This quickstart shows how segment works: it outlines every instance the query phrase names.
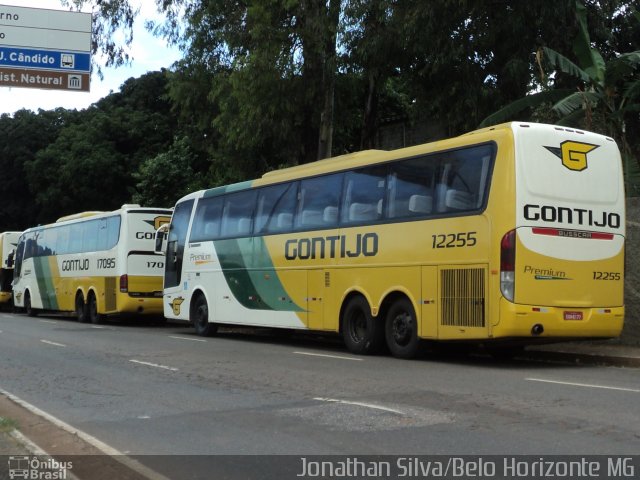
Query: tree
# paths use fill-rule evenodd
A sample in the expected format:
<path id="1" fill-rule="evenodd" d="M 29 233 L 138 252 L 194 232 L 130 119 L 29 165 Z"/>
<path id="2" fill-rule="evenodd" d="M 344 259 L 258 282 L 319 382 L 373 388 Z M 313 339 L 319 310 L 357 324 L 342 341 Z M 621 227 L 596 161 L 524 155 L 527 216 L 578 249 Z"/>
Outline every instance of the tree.
<path id="1" fill-rule="evenodd" d="M 25 166 L 32 162 L 39 151 L 45 148 L 56 139 L 60 132 L 78 121 L 79 112 L 62 109 L 57 109 L 50 111 L 40 111 L 36 113 L 26 110 L 17 111 L 12 117 L 5 114 L 0 117 L 0 171 L 2 171 L 2 186 L 1 190 L 2 206 L 0 210 L 0 231 L 13 230 L 21 230 L 34 225 L 36 221 L 38 208 L 33 199 L 31 186 Z"/>
<path id="2" fill-rule="evenodd" d="M 189 140 L 185 137 L 176 139 L 168 150 L 142 162 L 138 171 L 133 175 L 136 181 L 136 192 L 133 196 L 134 203 L 159 207 L 170 207 L 174 205 L 176 200 L 190 192 L 207 187 L 202 184 L 202 177 L 196 176 L 192 167 L 197 160 L 189 145 Z"/>
<path id="3" fill-rule="evenodd" d="M 630 193 L 640 187 L 637 176 L 640 169 L 638 152 L 634 152 L 627 138 L 626 122 L 628 118 L 640 111 L 640 77 L 637 70 L 640 65 L 640 50 L 619 54 L 606 61 L 600 51 L 593 47 L 587 26 L 587 9 L 581 2 L 576 1 L 576 17 L 579 27 L 573 50 L 577 63 L 549 47 L 541 47 L 537 52 L 537 61 L 543 76 L 544 90 L 524 97 L 506 106 L 483 120 L 479 126 L 486 126 L 512 119 L 526 109 L 539 107 L 548 102 L 552 103 L 551 109 L 557 116 L 557 123 L 574 126 L 603 133 L 616 139 L 621 147 L 626 172 L 627 189 Z M 549 65 L 559 73 L 575 79 L 574 88 L 555 89 L 550 75 L 544 74 L 544 65 Z"/>
<path id="4" fill-rule="evenodd" d="M 37 222 L 50 222 L 61 216 L 85 210 L 111 210 L 129 202 L 135 190 L 135 180 L 132 175 L 144 160 L 154 157 L 169 148 L 172 142 L 176 123 L 165 97 L 166 79 L 165 72 L 151 72 L 137 79 L 129 79 L 122 87 L 120 92 L 104 98 L 88 109 L 77 114 L 73 122 L 69 122 L 59 129 L 56 136 L 24 162 L 25 174 L 38 211 L 36 218 Z"/>

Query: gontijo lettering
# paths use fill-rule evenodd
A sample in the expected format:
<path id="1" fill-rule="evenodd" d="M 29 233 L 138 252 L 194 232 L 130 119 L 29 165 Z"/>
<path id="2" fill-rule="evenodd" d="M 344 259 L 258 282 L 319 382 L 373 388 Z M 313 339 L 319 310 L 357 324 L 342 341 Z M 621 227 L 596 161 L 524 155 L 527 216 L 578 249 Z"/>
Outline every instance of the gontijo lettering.
<path id="1" fill-rule="evenodd" d="M 563 223 L 590 226 L 615 228 L 616 229 L 620 228 L 621 224 L 621 218 L 620 214 L 611 212 L 605 212 L 597 213 L 589 209 L 558 207 L 546 205 L 526 204 L 524 207 L 524 218 L 528 220 L 548 222 L 553 223 Z"/>
<path id="2" fill-rule="evenodd" d="M 354 237 L 349 238 L 347 235 L 337 235 L 322 237 L 318 237 L 295 239 L 290 239 L 285 242 L 285 259 L 290 260 L 301 259 L 299 260 L 334 258 L 352 258 L 362 256 L 369 257 L 377 255 L 378 251 L 378 234 L 371 232 L 363 234 L 358 234 Z"/>
<path id="3" fill-rule="evenodd" d="M 61 265 L 61 271 L 83 271 L 89 269 L 89 259 L 88 258 L 84 259 L 64 260 Z"/>

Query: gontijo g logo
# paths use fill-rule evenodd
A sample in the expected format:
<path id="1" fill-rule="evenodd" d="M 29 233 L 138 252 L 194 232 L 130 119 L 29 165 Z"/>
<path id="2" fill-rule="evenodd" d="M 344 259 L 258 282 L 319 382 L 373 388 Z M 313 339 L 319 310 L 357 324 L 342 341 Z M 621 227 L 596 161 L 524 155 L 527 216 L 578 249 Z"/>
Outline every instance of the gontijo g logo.
<path id="1" fill-rule="evenodd" d="M 583 171 L 588 167 L 587 160 L 587 154 L 595 149 L 599 147 L 599 145 L 585 143 L 573 141 L 565 141 L 560 144 L 560 148 L 556 147 L 545 146 L 545 148 L 562 160 L 562 164 L 568 169 L 576 171 Z"/>

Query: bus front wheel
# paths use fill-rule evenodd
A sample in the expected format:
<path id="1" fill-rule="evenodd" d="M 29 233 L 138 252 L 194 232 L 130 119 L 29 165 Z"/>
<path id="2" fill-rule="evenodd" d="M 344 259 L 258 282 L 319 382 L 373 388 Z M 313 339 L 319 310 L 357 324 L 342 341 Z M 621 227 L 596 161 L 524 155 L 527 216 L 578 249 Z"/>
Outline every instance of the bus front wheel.
<path id="1" fill-rule="evenodd" d="M 217 330 L 217 325 L 209 322 L 208 304 L 204 295 L 199 295 L 193 305 L 190 316 L 196 332 L 200 336 L 211 336 L 215 334 Z"/>
<path id="2" fill-rule="evenodd" d="M 24 308 L 27 315 L 27 316 L 31 317 L 35 317 L 37 316 L 37 312 L 32 306 L 30 297 L 30 293 L 28 291 L 25 293 Z"/>
<path id="3" fill-rule="evenodd" d="M 344 310 L 343 317 L 342 332 L 345 345 L 351 353 L 362 355 L 378 353 L 381 349 L 384 343 L 384 330 L 382 327 L 381 322 L 373 317 L 368 303 L 364 297 L 358 296 L 351 299 Z"/>
<path id="4" fill-rule="evenodd" d="M 419 350 L 420 342 L 418 335 L 416 314 L 412 304 L 407 298 L 402 298 L 395 301 L 389 309 L 387 313 L 385 324 L 385 334 L 388 347 L 391 353 L 398 358 L 412 358 L 416 356 Z"/>

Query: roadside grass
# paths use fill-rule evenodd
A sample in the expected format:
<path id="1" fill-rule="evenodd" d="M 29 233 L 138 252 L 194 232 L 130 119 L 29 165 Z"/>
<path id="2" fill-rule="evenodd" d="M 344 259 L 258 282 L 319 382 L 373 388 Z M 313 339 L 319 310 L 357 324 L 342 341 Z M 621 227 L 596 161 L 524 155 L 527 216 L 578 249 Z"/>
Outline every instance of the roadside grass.
<path id="1" fill-rule="evenodd" d="M 16 421 L 12 419 L 8 418 L 0 417 L 0 433 L 8 433 L 16 429 L 17 429 L 18 425 Z"/>

